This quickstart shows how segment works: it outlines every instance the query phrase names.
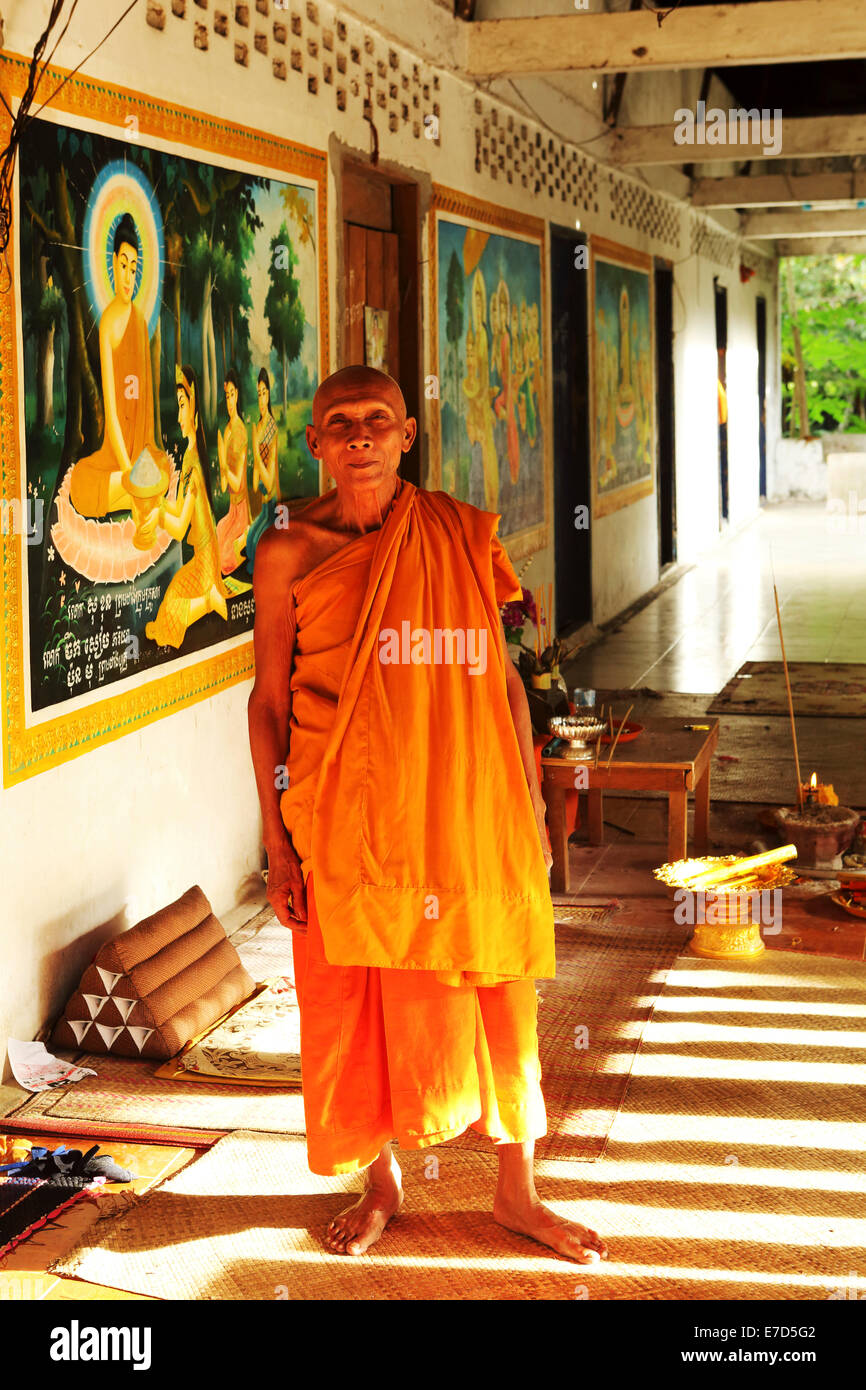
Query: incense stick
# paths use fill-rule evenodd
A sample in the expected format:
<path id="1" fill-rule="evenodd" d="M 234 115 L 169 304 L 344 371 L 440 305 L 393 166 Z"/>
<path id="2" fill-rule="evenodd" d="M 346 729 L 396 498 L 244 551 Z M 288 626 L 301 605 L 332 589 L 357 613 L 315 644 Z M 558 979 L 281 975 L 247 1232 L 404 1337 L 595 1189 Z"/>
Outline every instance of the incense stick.
<path id="1" fill-rule="evenodd" d="M 610 767 L 612 758 L 620 736 L 627 720 L 634 706 L 632 704 L 627 711 L 620 724 L 613 742 L 607 762 L 607 767 Z"/>
<path id="2" fill-rule="evenodd" d="M 797 783 L 797 800 L 799 809 L 803 808 L 803 792 L 791 688 L 787 661 L 785 651 L 777 588 L 774 579 L 773 588 L 778 628 L 791 725 Z"/>

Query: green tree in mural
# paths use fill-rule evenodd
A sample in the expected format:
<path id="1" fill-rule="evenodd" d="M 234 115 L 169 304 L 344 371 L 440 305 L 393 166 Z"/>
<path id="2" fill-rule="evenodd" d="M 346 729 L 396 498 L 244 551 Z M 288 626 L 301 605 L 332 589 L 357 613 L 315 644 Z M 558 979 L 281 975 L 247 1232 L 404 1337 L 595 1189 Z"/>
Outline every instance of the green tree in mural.
<path id="1" fill-rule="evenodd" d="M 36 334 L 37 346 L 36 421 L 37 429 L 46 429 L 54 425 L 54 395 L 55 339 L 56 333 L 63 323 L 64 309 L 63 295 L 54 283 L 49 267 L 49 255 L 42 255 L 39 259 L 39 279 L 41 290 L 38 304 L 29 319 Z"/>
<path id="2" fill-rule="evenodd" d="M 97 138 L 35 121 L 29 135 L 28 162 L 22 167 L 20 193 L 24 218 L 40 240 L 35 252 L 40 260 L 49 252 L 56 285 L 62 295 L 68 333 L 68 358 L 66 366 L 66 403 L 63 444 L 58 462 L 57 487 L 68 465 L 84 453 L 95 451 L 101 442 L 104 426 L 97 335 L 93 333 L 86 297 L 81 293 L 83 278 L 80 249 L 83 230 L 83 208 L 69 190 L 91 187 L 97 171 L 93 155 Z M 47 510 L 51 515 L 52 497 Z"/>
<path id="3" fill-rule="evenodd" d="M 252 307 L 250 282 L 244 268 L 253 250 L 254 236 L 247 226 L 239 228 L 239 252 L 220 247 L 214 261 L 213 324 L 220 340 L 223 380 L 227 367 L 233 366 L 244 374 L 249 365 L 248 337 L 242 338 L 238 333 L 238 327 Z"/>
<path id="4" fill-rule="evenodd" d="M 789 434 L 836 431 L 866 432 L 866 254 L 819 257 L 795 257 L 785 260 L 785 279 L 787 293 L 783 300 L 782 344 L 783 409 L 786 415 Z M 798 369 L 798 355 L 802 362 L 802 375 Z"/>
<path id="5" fill-rule="evenodd" d="M 464 317 L 464 276 L 456 251 L 452 251 L 448 266 L 446 285 L 446 340 L 448 345 L 446 373 L 451 395 L 452 414 L 452 438 L 450 451 L 456 465 L 459 461 L 460 421 L 460 360 L 459 345 L 463 335 Z"/>
<path id="6" fill-rule="evenodd" d="M 198 220 L 197 230 L 186 238 L 185 265 L 191 276 L 194 292 L 201 306 L 199 317 L 202 365 L 202 406 L 205 419 L 210 427 L 215 423 L 219 396 L 213 300 L 216 275 L 220 274 L 224 255 L 242 256 L 242 229 L 251 232 L 264 226 L 255 209 L 255 189 L 266 184 L 264 179 L 206 165 L 190 166 L 184 185 Z"/>
<path id="7" fill-rule="evenodd" d="M 298 357 L 302 346 L 305 318 L 299 295 L 299 282 L 292 271 L 299 261 L 290 240 L 287 224 L 283 221 L 276 236 L 271 240 L 269 269 L 270 283 L 265 300 L 265 315 L 274 348 L 281 362 L 283 417 L 285 422 L 287 409 L 288 366 Z"/>

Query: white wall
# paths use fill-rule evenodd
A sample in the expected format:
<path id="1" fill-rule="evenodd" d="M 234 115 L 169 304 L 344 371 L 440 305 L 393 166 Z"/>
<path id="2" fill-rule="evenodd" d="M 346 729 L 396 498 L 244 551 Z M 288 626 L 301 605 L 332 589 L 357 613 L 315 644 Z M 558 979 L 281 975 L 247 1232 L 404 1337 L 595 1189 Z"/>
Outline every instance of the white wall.
<path id="1" fill-rule="evenodd" d="M 14 787 L 0 791 L 0 882 L 3 888 L 0 939 L 0 1050 L 9 1035 L 27 1039 L 57 1009 L 98 942 L 199 882 L 220 914 L 236 902 L 260 864 L 260 821 L 245 727 L 249 681 Z M 673 260 L 672 247 L 612 217 L 608 175 L 598 170 L 598 212 L 567 199 L 551 198 L 475 169 L 476 92 L 449 72 L 456 50 L 456 21 L 435 0 L 409 0 L 399 7 L 381 0 L 359 0 L 341 12 L 363 61 L 327 87 L 321 79 L 324 52 L 318 57 L 319 95 L 308 95 L 307 7 L 295 5 L 306 27 L 302 36 L 264 56 L 252 51 L 252 31 L 260 23 L 251 0 L 250 67 L 235 64 L 233 40 L 211 35 L 206 53 L 192 47 L 192 23 L 212 24 L 213 5 L 204 10 L 187 0 L 185 18 L 171 14 L 171 0 L 163 0 L 167 23 L 162 33 L 146 25 L 143 3 L 86 65 L 88 75 L 327 151 L 332 137 L 366 155 L 371 133 L 362 116 L 363 85 L 339 113 L 333 93 L 398 45 L 403 70 L 417 60 L 425 83 L 439 76 L 439 89 L 412 111 L 416 118 L 438 101 L 441 111 L 441 144 L 413 136 L 410 122 L 391 133 L 385 114 L 374 107 L 383 165 L 400 166 L 490 201 L 570 226 L 579 213 L 585 230 Z M 717 536 L 715 360 L 711 260 L 689 256 L 689 212 L 680 209 L 683 240 L 678 258 L 675 355 L 680 554 L 693 554 Z M 659 573 L 655 496 L 593 523 L 595 619 L 609 618 L 654 584 Z M 754 506 L 757 436 L 754 415 L 754 282 L 741 290 L 729 272 L 732 382 L 732 505 L 740 519 Z M 69 69 L 82 60 L 125 7 L 121 0 L 80 6 L 54 61 Z M 29 54 L 48 17 L 49 0 L 5 0 L 6 51 Z M 329 261 L 331 366 L 339 364 L 338 282 L 342 256 L 334 171 L 329 172 Z M 306 70 L 279 82 L 271 73 L 272 58 L 301 48 Z M 534 559 L 527 584 L 553 579 L 553 544 Z M 520 110 L 513 87 L 481 95 L 485 109 Z M 568 88 L 549 89 L 550 112 L 568 113 Z M 681 174 L 655 172 L 655 185 L 679 192 Z M 317 32 L 336 21 L 333 7 L 319 3 Z M 533 135 L 539 128 L 527 107 L 519 118 Z M 363 53 L 365 31 L 375 37 L 375 55 Z M 592 117 L 591 98 L 581 78 L 580 95 Z M 442 68 L 430 67 L 429 54 L 441 54 Z M 774 312 L 770 290 L 770 340 L 774 342 Z M 364 31 L 363 14 L 379 29 Z"/>
<path id="2" fill-rule="evenodd" d="M 718 480 L 718 417 L 714 277 L 727 289 L 728 319 L 727 384 L 728 411 L 729 527 L 736 528 L 751 519 L 759 508 L 759 432 L 757 323 L 756 300 L 760 294 L 767 300 L 767 460 L 770 473 L 778 428 L 778 334 L 773 266 L 763 266 L 745 285 L 740 280 L 738 259 L 733 268 L 693 255 L 675 268 L 674 365 L 676 383 L 677 541 L 679 562 L 693 562 L 719 538 L 721 523 Z"/>

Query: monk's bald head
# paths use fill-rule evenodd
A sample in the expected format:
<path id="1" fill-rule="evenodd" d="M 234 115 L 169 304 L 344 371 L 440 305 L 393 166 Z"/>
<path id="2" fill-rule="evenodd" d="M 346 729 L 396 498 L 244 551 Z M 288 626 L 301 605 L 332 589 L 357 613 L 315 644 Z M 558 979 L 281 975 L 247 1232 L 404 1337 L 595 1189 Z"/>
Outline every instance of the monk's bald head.
<path id="1" fill-rule="evenodd" d="M 393 377 L 372 367 L 359 364 L 343 368 L 333 373 L 322 382 L 314 394 L 312 409 L 313 427 L 319 429 L 326 411 L 335 406 L 352 403 L 368 398 L 376 398 L 388 401 L 401 424 L 405 422 L 407 414 L 405 401 L 400 386 Z"/>
<path id="2" fill-rule="evenodd" d="M 306 427 L 306 440 L 312 456 L 321 461 L 324 471 L 334 479 L 339 493 L 358 497 L 362 492 L 386 499 L 393 493 L 394 480 L 402 455 L 410 449 L 417 435 L 417 421 L 407 417 L 406 405 L 398 382 L 384 372 L 359 364 L 341 369 L 324 380 L 314 394 L 311 423 Z"/>

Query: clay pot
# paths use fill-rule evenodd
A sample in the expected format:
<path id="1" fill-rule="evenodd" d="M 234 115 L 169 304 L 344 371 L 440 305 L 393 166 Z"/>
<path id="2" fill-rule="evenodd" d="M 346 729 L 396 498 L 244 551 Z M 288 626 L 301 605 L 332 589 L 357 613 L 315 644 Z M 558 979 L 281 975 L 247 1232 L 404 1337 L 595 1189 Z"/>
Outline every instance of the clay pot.
<path id="1" fill-rule="evenodd" d="M 842 869 L 842 855 L 851 846 L 860 818 L 860 812 L 844 807 L 833 807 L 840 819 L 831 823 L 810 819 L 807 814 L 798 809 L 782 808 L 776 812 L 776 820 L 785 839 L 796 845 L 798 853 L 797 862 L 805 867 Z"/>

